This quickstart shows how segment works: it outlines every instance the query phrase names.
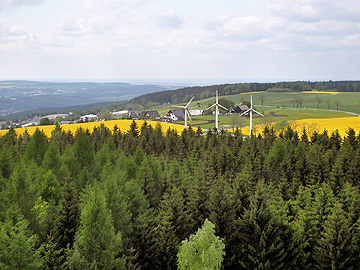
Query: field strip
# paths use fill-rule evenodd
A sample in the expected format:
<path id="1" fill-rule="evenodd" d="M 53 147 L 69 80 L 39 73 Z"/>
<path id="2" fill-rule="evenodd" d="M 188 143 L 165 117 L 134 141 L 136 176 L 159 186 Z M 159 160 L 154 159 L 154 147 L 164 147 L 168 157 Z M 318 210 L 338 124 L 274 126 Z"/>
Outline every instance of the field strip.
<path id="1" fill-rule="evenodd" d="M 315 131 L 321 133 L 326 129 L 329 135 L 337 130 L 342 138 L 347 135 L 346 131 L 350 128 L 354 129 L 355 133 L 359 135 L 360 129 L 360 117 L 341 117 L 339 118 L 318 118 L 295 120 L 291 121 L 287 121 L 287 124 L 291 126 L 292 129 L 297 131 L 300 136 L 304 127 L 305 127 L 309 136 Z M 262 133 L 265 124 L 260 124 L 253 127 L 256 134 Z M 241 129 L 242 134 L 249 135 L 249 128 L 248 126 Z M 270 125 L 276 127 L 276 121 Z"/>
<path id="2" fill-rule="evenodd" d="M 65 132 L 70 131 L 74 134 L 80 127 L 85 130 L 89 129 L 91 133 L 95 127 L 99 127 L 102 123 L 103 124 L 112 131 L 113 131 L 115 124 L 120 129 L 123 134 L 128 131 L 133 120 L 112 120 L 110 121 L 95 122 L 81 123 L 73 124 L 61 125 L 61 127 Z M 17 135 L 23 135 L 26 129 L 31 136 L 35 131 L 37 127 L 44 132 L 47 137 L 51 137 L 51 133 L 55 127 L 54 125 L 49 125 L 45 126 L 31 126 L 24 128 L 19 128 L 15 129 Z M 160 122 L 150 121 L 146 121 L 148 125 L 151 125 L 154 130 L 157 124 L 161 124 L 163 134 L 165 134 L 168 129 L 175 129 L 180 136 L 185 126 L 176 124 Z M 139 130 L 141 126 L 145 121 L 143 120 L 135 120 L 138 126 Z M 0 130 L 0 136 L 6 134 L 9 130 Z"/>

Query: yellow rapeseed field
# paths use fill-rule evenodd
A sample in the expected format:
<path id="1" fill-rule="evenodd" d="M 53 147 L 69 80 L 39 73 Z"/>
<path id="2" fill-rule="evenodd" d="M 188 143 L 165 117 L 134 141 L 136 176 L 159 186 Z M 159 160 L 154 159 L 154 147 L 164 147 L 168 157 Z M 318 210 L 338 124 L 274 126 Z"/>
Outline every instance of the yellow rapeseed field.
<path id="1" fill-rule="evenodd" d="M 99 127 L 102 123 L 103 124 L 112 131 L 115 125 L 123 132 L 128 131 L 132 120 L 110 120 L 112 121 L 97 122 L 93 122 L 73 124 L 63 125 L 61 126 L 63 130 L 67 132 L 69 130 L 74 134 L 80 127 L 85 130 L 89 129 L 91 133 L 95 127 Z M 44 132 L 50 138 L 52 130 L 56 127 L 53 125 L 49 125 L 47 126 L 34 126 L 23 128 L 14 129 L 18 135 L 25 133 L 25 128 L 31 136 L 35 131 L 37 127 Z M 163 133 L 167 132 L 168 128 L 176 130 L 179 134 L 183 131 L 184 127 L 180 125 L 168 123 L 160 123 Z M 159 122 L 147 121 L 148 125 L 149 123 L 154 129 Z M 136 120 L 139 129 L 145 120 Z M 0 136 L 6 134 L 9 130 L 0 130 Z"/>
<path id="2" fill-rule="evenodd" d="M 322 133 L 326 129 L 329 135 L 337 130 L 342 137 L 346 136 L 346 131 L 350 128 L 354 129 L 357 135 L 360 131 L 360 117 L 344 117 L 340 118 L 332 118 L 310 119 L 306 119 L 291 121 L 288 122 L 289 125 L 300 134 L 305 126 L 308 135 L 311 135 L 314 131 Z M 252 128 L 257 134 L 263 132 L 264 125 L 258 125 Z M 242 132 L 245 136 L 249 134 L 249 127 L 242 128 Z M 274 126 L 276 123 L 273 123 Z"/>
<path id="3" fill-rule="evenodd" d="M 303 93 L 318 94 L 331 94 L 335 95 L 341 93 L 346 93 L 344 92 L 333 92 L 317 91 L 304 91 L 300 92 Z"/>

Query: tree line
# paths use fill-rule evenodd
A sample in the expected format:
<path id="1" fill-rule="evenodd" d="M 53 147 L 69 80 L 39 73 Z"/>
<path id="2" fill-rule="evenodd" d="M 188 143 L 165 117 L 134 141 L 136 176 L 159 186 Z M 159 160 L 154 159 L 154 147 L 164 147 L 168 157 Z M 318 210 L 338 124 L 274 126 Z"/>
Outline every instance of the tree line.
<path id="1" fill-rule="evenodd" d="M 211 222 L 216 237 L 221 239 L 221 269 L 359 269 L 360 253 L 360 195 L 358 187 L 360 182 L 360 137 L 350 127 L 344 139 L 336 132 L 330 134 L 326 131 L 308 134 L 305 127 L 300 135 L 289 126 L 278 134 L 268 125 L 256 136 L 244 139 L 239 129 L 232 135 L 224 131 L 210 130 L 205 133 L 190 127 L 179 135 L 175 130 L 162 130 L 160 123 L 155 129 L 145 122 L 139 127 L 134 120 L 128 130 L 121 130 L 116 126 L 111 130 L 102 125 L 92 130 L 79 129 L 73 134 L 56 125 L 49 139 L 39 128 L 30 136 L 27 132 L 18 135 L 13 128 L 0 138 L 0 269 L 187 269 L 178 264 L 195 253 L 188 250 L 180 255 L 182 244 L 192 240 L 199 228 Z"/>

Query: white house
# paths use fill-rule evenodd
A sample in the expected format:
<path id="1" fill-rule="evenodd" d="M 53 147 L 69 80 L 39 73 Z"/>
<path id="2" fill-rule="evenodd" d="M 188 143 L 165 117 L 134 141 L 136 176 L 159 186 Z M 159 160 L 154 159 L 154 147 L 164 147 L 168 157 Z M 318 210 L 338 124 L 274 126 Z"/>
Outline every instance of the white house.
<path id="1" fill-rule="evenodd" d="M 112 112 L 111 114 L 114 116 L 128 115 L 129 113 L 129 111 L 127 110 L 124 110 L 120 111 Z"/>
<path id="2" fill-rule="evenodd" d="M 88 114 L 88 115 L 81 116 L 80 119 L 85 122 L 88 121 L 94 121 L 98 119 L 97 115 L 92 114 Z"/>
<path id="3" fill-rule="evenodd" d="M 191 116 L 195 116 L 202 115 L 204 111 L 205 110 L 198 110 L 192 109 L 194 110 L 189 110 L 189 112 Z"/>

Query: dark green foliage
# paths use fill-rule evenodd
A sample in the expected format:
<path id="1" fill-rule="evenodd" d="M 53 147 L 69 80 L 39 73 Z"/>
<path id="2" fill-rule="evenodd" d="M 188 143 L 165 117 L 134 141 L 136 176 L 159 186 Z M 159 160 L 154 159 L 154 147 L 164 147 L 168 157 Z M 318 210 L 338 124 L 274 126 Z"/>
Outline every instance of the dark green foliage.
<path id="1" fill-rule="evenodd" d="M 335 270 L 340 269 L 358 269 L 359 263 L 357 259 L 358 247 L 354 240 L 354 234 L 351 229 L 350 222 L 346 217 L 341 204 L 335 204 L 332 215 L 329 215 L 324 225 L 324 231 L 322 232 L 316 248 L 316 253 L 317 269 L 324 269 Z"/>
<path id="2" fill-rule="evenodd" d="M 60 260 L 62 264 L 66 262 L 66 249 L 72 249 L 75 241 L 75 237 L 76 231 L 79 225 L 80 219 L 79 200 L 76 188 L 74 184 L 66 182 L 62 189 L 61 193 L 62 197 L 60 201 L 59 206 L 58 215 L 56 219 L 55 224 L 53 231 L 54 239 L 50 238 L 51 242 L 50 245 L 53 245 L 54 250 L 57 250 L 53 252 L 59 252 Z"/>
<path id="3" fill-rule="evenodd" d="M 52 125 L 55 123 L 48 118 L 46 117 L 43 118 L 42 117 L 39 123 L 40 126 L 47 125 Z"/>
<path id="4" fill-rule="evenodd" d="M 243 214 L 239 221 L 238 235 L 239 247 L 240 252 L 239 257 L 240 264 L 242 269 L 301 269 L 301 246 L 296 236 L 296 232 L 291 226 L 275 215 L 274 211 L 268 203 L 268 195 L 265 189 L 264 184 L 260 182 L 257 187 L 256 191 L 250 202 L 250 207 Z"/>
<path id="5" fill-rule="evenodd" d="M 43 269 L 48 270 L 58 270 L 63 269 L 63 267 L 62 263 L 64 255 L 63 256 L 63 251 L 62 249 L 58 250 L 57 243 L 54 243 L 54 239 L 55 238 L 50 235 L 47 236 L 47 241 L 44 243 L 42 245 L 39 249 L 39 252 L 42 259 Z"/>

